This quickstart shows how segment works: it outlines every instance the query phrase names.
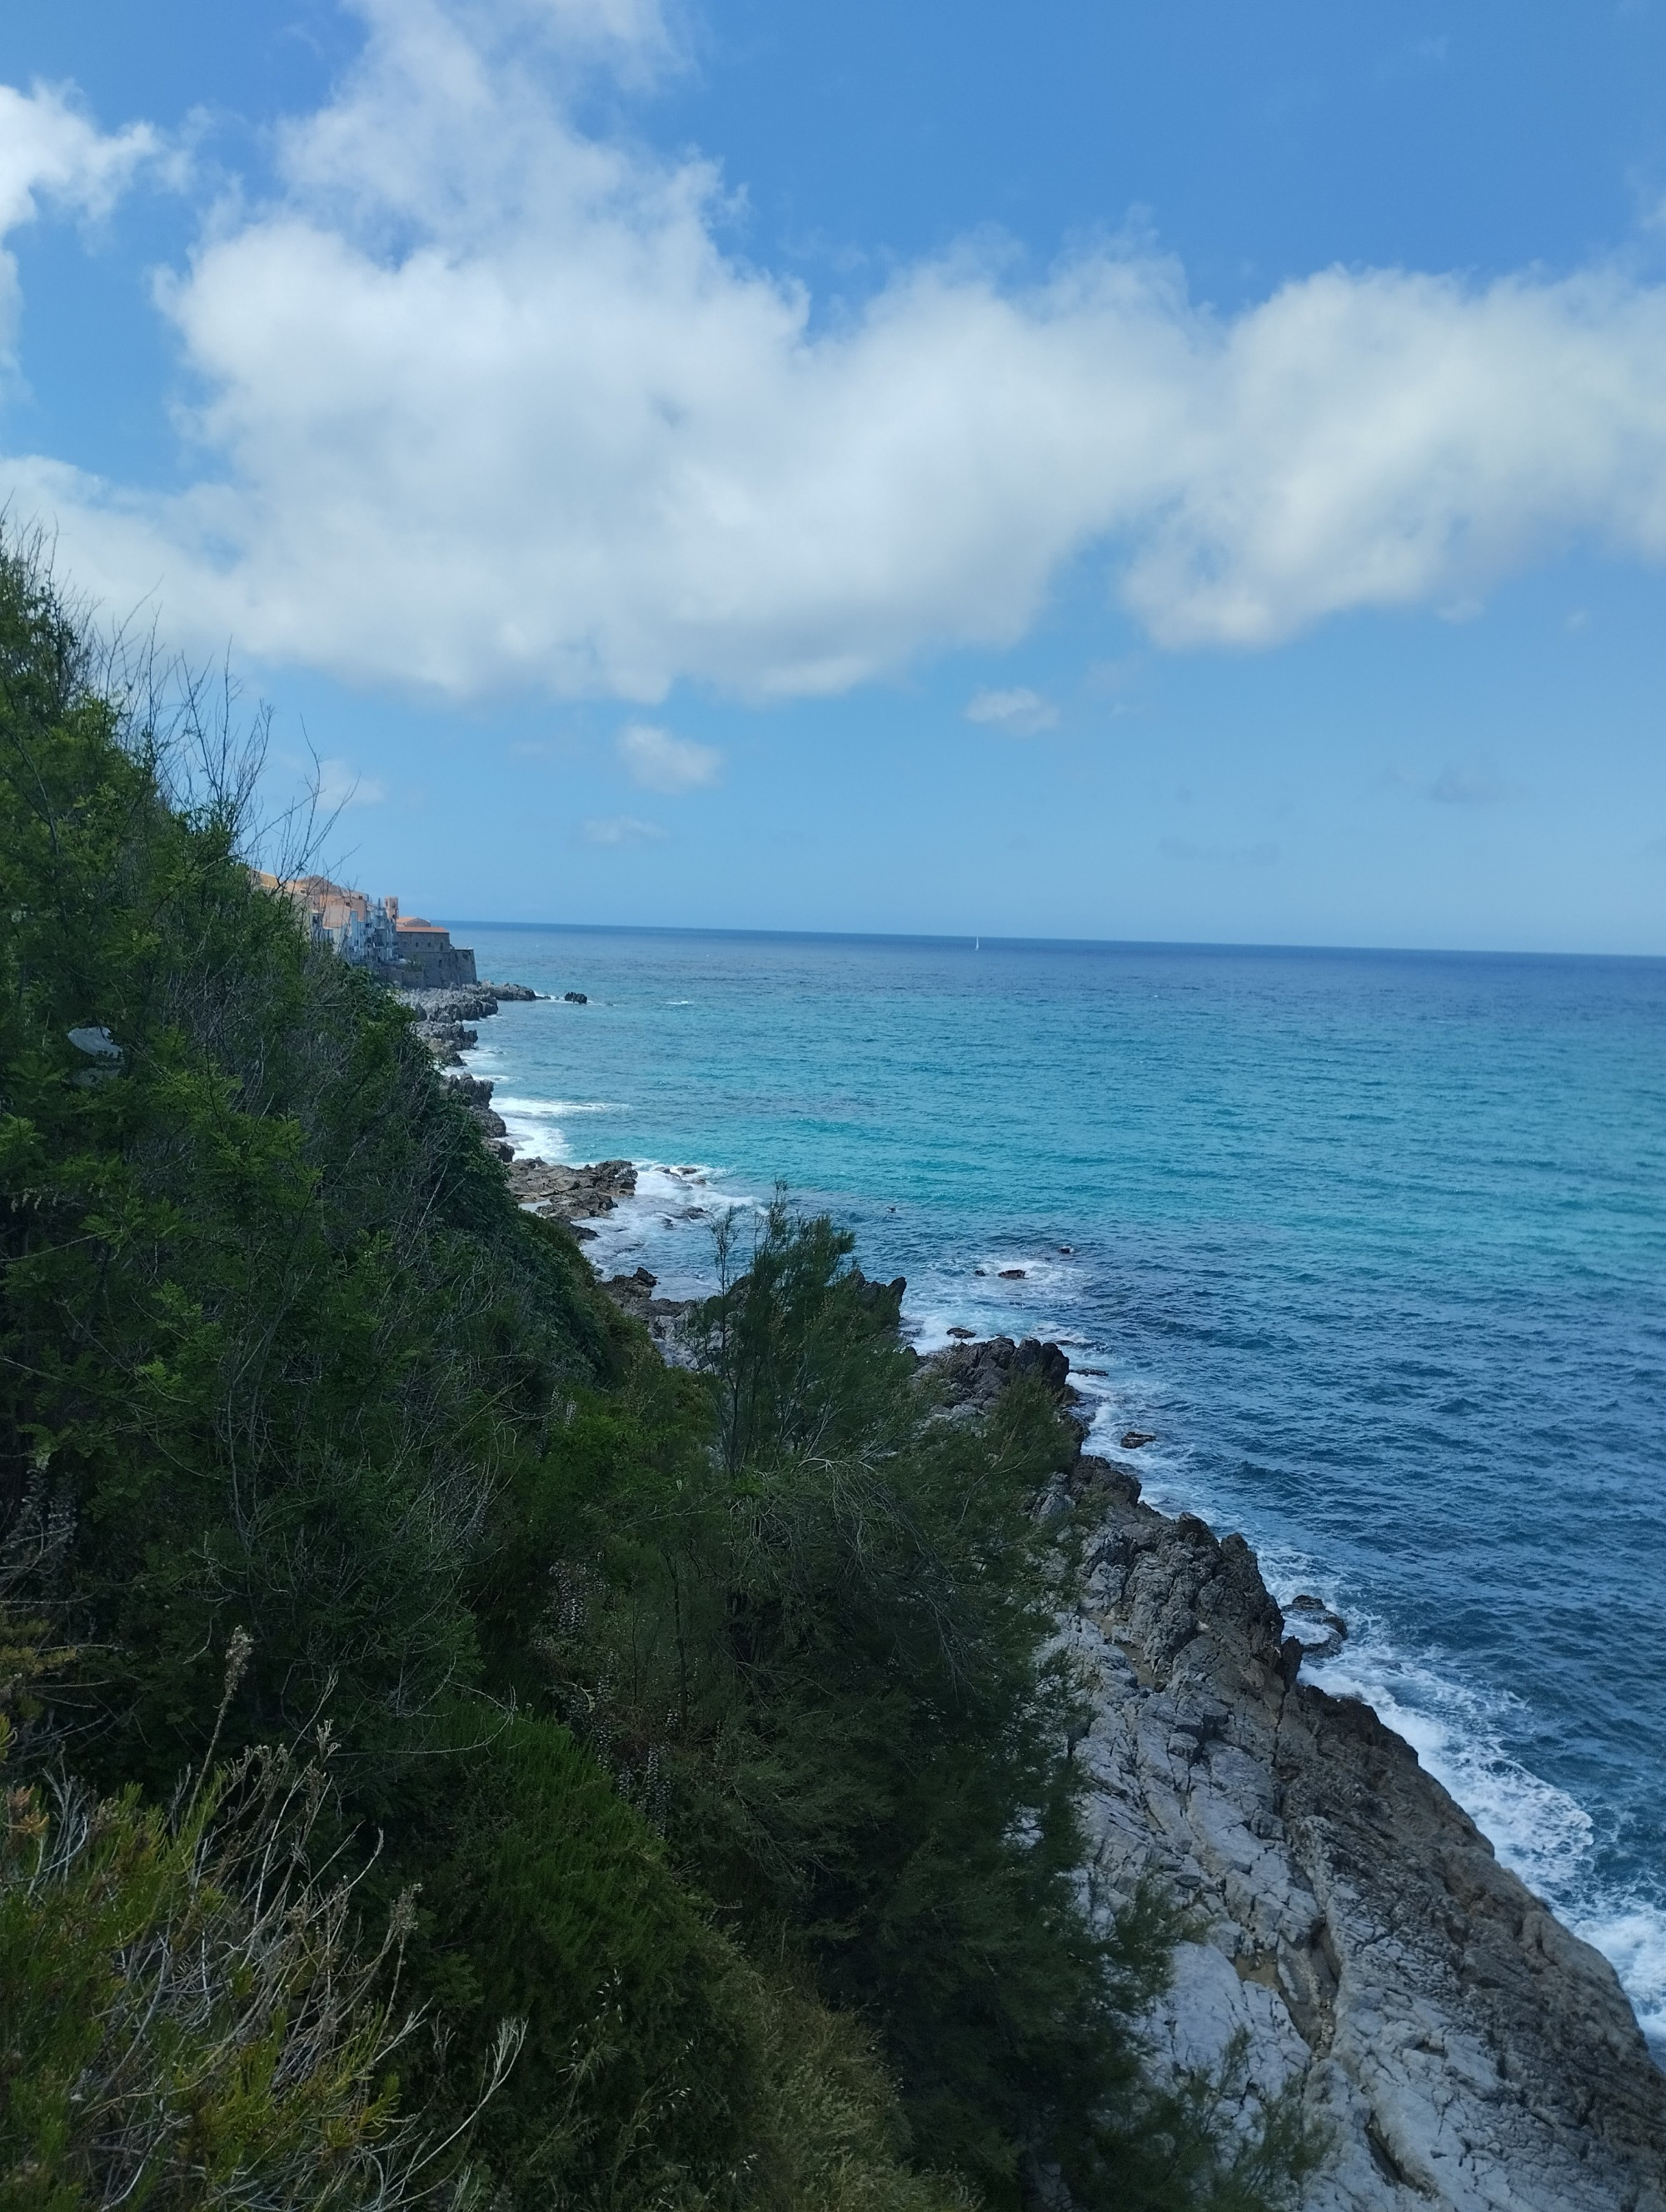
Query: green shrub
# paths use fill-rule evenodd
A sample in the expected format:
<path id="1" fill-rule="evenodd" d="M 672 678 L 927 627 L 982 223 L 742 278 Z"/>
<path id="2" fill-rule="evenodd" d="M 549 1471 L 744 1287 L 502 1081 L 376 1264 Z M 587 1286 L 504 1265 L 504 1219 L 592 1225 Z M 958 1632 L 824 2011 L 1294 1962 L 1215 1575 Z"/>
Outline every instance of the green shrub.
<path id="1" fill-rule="evenodd" d="M 354 1952 L 352 1883 L 307 1863 L 325 1790 L 321 1772 L 264 1753 L 216 1774 L 174 1822 L 141 1805 L 134 1791 L 100 1802 L 75 1784 L 12 1791 L 0 1853 L 0 2200 L 10 2212 L 88 2212 L 102 2206 L 376 2209 L 462 2200 L 467 2182 L 444 2144 L 427 2144 L 396 2113 L 393 2062 L 413 2025 L 396 2010 L 395 1971 L 403 1910 L 374 1953 Z M 513 2054 L 502 2036 L 488 2063 L 494 2083 Z"/>
<path id="2" fill-rule="evenodd" d="M 618 1793 L 611 1778 L 558 1723 L 524 1717 L 510 1721 L 466 1765 L 453 1850 L 424 1869 L 416 1986 L 432 1993 L 453 2030 L 441 2093 L 466 2095 L 506 2009 L 526 2022 L 512 2093 L 484 2114 L 480 2153 L 518 2203 L 704 2204 L 713 2191 L 734 2191 L 760 2099 L 760 2031 L 751 1977 L 667 1864 L 663 1844 Z"/>
<path id="3" fill-rule="evenodd" d="M 425 1726 L 477 1674 L 474 1624 L 460 1587 L 516 1455 L 536 1450 L 567 1382 L 606 1370 L 609 1337 L 571 1243 L 520 1216 L 473 1122 L 447 1097 L 392 997 L 303 939 L 289 902 L 257 888 L 235 849 L 240 823 L 216 800 L 184 814 L 164 803 L 160 733 L 97 695 L 77 634 L 39 575 L 15 555 L 0 557 L 0 1514 L 44 1481 L 71 1529 L 60 1574 L 64 1637 L 102 1656 L 64 1712 L 78 1765 L 164 1793 L 213 1725 L 221 1660 L 234 1626 L 251 1634 L 256 1655 L 229 1722 L 232 1741 L 291 1740 L 327 1709 L 348 1753 L 354 1808 L 381 1813 Z M 119 1056 L 88 1054 L 69 1032 L 107 1029 Z"/>

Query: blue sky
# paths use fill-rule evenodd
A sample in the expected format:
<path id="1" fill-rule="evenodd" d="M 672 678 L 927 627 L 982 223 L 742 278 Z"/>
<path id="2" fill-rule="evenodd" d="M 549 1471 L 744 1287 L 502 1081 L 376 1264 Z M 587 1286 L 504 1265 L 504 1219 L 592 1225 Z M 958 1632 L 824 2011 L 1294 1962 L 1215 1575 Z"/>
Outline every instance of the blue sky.
<path id="1" fill-rule="evenodd" d="M 326 854 L 367 886 L 453 917 L 1666 952 L 1666 0 L 1573 5 L 980 4 L 618 0 L 13 0 L 0 27 L 1 482 L 14 519 L 51 527 L 68 578 L 199 661 L 225 654 L 273 708 L 276 774 L 316 751 L 341 807 Z"/>

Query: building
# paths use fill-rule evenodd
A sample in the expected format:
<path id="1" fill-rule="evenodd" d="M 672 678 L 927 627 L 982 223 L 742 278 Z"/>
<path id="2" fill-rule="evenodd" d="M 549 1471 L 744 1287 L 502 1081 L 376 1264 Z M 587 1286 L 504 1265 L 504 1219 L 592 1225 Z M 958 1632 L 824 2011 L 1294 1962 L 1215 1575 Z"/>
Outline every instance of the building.
<path id="1" fill-rule="evenodd" d="M 315 875 L 282 879 L 261 871 L 253 871 L 255 880 L 264 888 L 290 899 L 315 944 L 327 944 L 349 964 L 365 967 L 380 981 L 407 989 L 472 985 L 477 980 L 473 951 L 452 945 L 448 929 L 420 917 L 402 915 L 397 896 L 373 901 L 366 894 Z"/>
<path id="2" fill-rule="evenodd" d="M 453 947 L 447 929 L 419 917 L 398 915 L 397 902 L 383 902 L 392 908 L 392 938 L 398 976 L 389 975 L 384 980 L 404 981 L 408 988 L 472 984 L 477 980 L 472 950 Z"/>

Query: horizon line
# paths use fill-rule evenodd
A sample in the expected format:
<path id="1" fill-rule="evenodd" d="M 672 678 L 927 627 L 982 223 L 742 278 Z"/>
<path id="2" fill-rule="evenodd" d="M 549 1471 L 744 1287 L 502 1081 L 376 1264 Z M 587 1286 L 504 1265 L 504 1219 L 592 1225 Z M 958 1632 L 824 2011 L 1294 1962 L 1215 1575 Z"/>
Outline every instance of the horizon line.
<path id="1" fill-rule="evenodd" d="M 578 933 L 913 945 L 970 948 L 985 943 L 991 949 L 1350 956 L 1368 955 L 1408 958 L 1619 962 L 1658 964 L 1666 962 L 1666 953 L 1233 940 L 1028 936 L 988 933 L 818 929 L 708 925 L 639 924 L 508 920 L 475 916 L 445 921 L 447 928 Z"/>

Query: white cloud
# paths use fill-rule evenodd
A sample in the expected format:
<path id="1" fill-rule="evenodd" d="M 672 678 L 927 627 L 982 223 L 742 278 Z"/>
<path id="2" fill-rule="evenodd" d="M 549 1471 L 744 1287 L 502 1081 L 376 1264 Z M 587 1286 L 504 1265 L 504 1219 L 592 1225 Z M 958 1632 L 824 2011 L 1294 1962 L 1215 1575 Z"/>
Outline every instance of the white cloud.
<path id="1" fill-rule="evenodd" d="M 107 212 L 141 163 L 157 156 L 163 144 L 158 133 L 141 124 L 112 135 L 103 135 L 60 88 L 39 85 L 28 94 L 0 84 L 0 240 L 36 219 L 43 200 L 81 216 L 94 218 Z M 18 306 L 15 258 L 0 249 L 0 357 L 10 359 Z"/>
<path id="2" fill-rule="evenodd" d="M 1026 686 L 1001 690 L 983 690 L 975 694 L 965 708 L 966 719 L 975 723 L 994 726 L 1011 737 L 1025 738 L 1037 735 L 1057 724 L 1058 710 L 1053 703 Z"/>
<path id="3" fill-rule="evenodd" d="M 638 787 L 664 794 L 674 794 L 714 783 L 721 769 L 722 755 L 717 749 L 679 738 L 660 727 L 640 723 L 628 726 L 619 732 L 615 747 L 630 777 Z"/>
<path id="4" fill-rule="evenodd" d="M 469 698 L 519 688 L 654 702 L 681 678 L 757 697 L 835 692 L 945 648 L 1007 647 L 1025 635 L 1064 564 L 1093 553 L 1115 592 L 1164 646 L 1266 646 L 1348 609 L 1473 605 L 1500 574 L 1578 540 L 1649 562 L 1666 558 L 1666 292 L 1611 271 L 1488 283 L 1400 271 L 1323 270 L 1230 318 L 1195 306 L 1174 266 L 1152 256 L 1091 251 L 1025 287 L 970 251 L 903 270 L 864 307 L 822 329 L 800 288 L 725 255 L 717 172 L 583 135 L 562 102 L 574 71 L 605 65 L 644 77 L 676 58 L 652 0 L 365 0 L 366 53 L 327 106 L 288 130 L 276 200 L 212 218 L 192 258 L 158 294 L 206 398 L 188 427 L 212 465 L 176 496 L 97 482 L 56 457 L 18 457 L 0 469 L 15 516 L 56 523 L 63 568 L 119 614 L 155 592 L 166 627 L 183 641 Z"/>
<path id="5" fill-rule="evenodd" d="M 603 847 L 617 847 L 664 840 L 668 834 L 661 826 L 627 815 L 589 819 L 583 824 L 582 834 L 585 842 Z"/>
<path id="6" fill-rule="evenodd" d="M 382 781 L 364 777 L 345 760 L 327 757 L 318 763 L 318 800 L 320 809 L 329 813 L 347 806 L 383 803 L 387 796 L 387 787 Z"/>

